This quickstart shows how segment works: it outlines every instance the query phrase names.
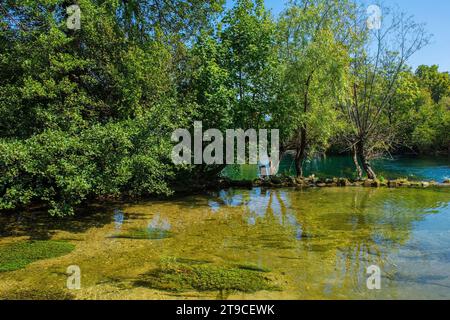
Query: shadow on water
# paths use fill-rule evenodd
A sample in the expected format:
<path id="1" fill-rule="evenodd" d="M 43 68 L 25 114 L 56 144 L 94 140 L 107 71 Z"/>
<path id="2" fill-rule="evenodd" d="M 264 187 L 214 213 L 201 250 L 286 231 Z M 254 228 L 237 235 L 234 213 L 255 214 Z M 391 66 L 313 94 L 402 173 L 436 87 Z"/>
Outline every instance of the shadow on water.
<path id="1" fill-rule="evenodd" d="M 78 212 L 76 216 L 58 217 L 49 215 L 47 211 L 43 210 L 32 210 L 24 212 L 15 212 L 0 215 L 0 237 L 17 236 L 27 236 L 32 240 L 48 240 L 58 231 L 67 231 L 73 233 L 83 233 L 92 228 L 98 228 L 115 221 L 117 227 L 127 218 L 124 214 L 120 217 L 120 210 L 113 207 L 105 207 L 93 206 L 82 209 Z"/>

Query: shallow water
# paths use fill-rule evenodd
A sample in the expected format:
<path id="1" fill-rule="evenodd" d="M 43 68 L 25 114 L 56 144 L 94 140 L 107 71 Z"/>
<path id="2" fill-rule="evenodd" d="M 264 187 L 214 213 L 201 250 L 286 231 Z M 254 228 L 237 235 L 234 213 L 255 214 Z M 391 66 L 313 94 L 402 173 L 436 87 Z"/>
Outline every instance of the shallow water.
<path id="1" fill-rule="evenodd" d="M 45 292 L 68 293 L 72 299 L 195 299 L 202 298 L 275 299 L 450 299 L 450 189 L 372 189 L 355 187 L 299 190 L 290 189 L 268 190 L 258 188 L 251 190 L 229 190 L 202 196 L 192 196 L 168 202 L 160 201 L 123 205 L 112 208 L 96 207 L 90 208 L 90 215 L 69 219 L 43 218 L 39 213 L 0 217 L 0 245 L 30 239 L 67 240 L 77 247 L 72 253 L 61 257 L 37 261 L 20 270 L 0 273 L 0 298 L 19 297 L 23 298 L 44 296 Z M 153 289 L 142 285 L 140 279 L 167 259 L 218 266 L 250 265 L 270 271 L 263 274 L 280 290 L 265 290 L 252 293 L 236 292 L 199 292 L 195 290 L 172 292 Z M 81 290 L 66 290 L 66 270 L 69 265 L 78 265 L 81 269 Z M 368 290 L 366 283 L 367 279 L 366 268 L 371 265 L 378 265 L 382 270 L 380 290 Z M 147 230 L 137 234 L 135 230 Z"/>
<path id="2" fill-rule="evenodd" d="M 446 179 L 450 179 L 450 161 L 448 157 L 398 157 L 373 160 L 373 166 L 378 176 L 388 179 L 407 178 L 411 180 L 433 181 L 442 182 Z M 352 178 L 356 177 L 353 161 L 350 156 L 328 156 L 324 158 L 317 158 L 306 161 L 303 167 L 305 176 L 313 174 L 319 177 L 324 178 L 341 177 Z M 258 177 L 258 170 L 256 165 L 236 165 L 229 166 L 224 170 L 223 174 L 235 180 L 252 180 Z M 291 157 L 288 154 L 280 163 L 279 173 L 291 175 L 295 175 L 295 166 Z"/>

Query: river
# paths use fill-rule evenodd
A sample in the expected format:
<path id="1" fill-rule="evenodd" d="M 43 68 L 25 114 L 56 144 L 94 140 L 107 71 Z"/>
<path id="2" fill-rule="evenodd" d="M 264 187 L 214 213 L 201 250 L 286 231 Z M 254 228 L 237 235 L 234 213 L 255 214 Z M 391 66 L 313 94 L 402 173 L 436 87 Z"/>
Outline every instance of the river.
<path id="1" fill-rule="evenodd" d="M 156 201 L 108 206 L 90 206 L 84 214 L 70 218 L 54 218 L 40 212 L 0 216 L 0 269 L 2 253 L 18 243 L 27 243 L 30 239 L 40 241 L 67 242 L 74 246 L 74 251 L 51 258 L 39 259 L 15 270 L 0 272 L 0 298 L 10 299 L 14 298 L 119 299 L 419 299 L 450 299 L 450 190 L 446 188 L 436 189 L 400 189 L 351 187 L 298 190 L 278 189 L 230 190 L 180 198 L 169 201 Z M 81 270 L 81 290 L 68 290 L 66 269 L 74 264 Z M 367 285 L 367 268 L 372 265 L 379 267 L 381 290 L 370 290 Z M 15 256 L 2 254 L 12 261 L 22 252 L 16 249 Z"/>
<path id="2" fill-rule="evenodd" d="M 429 156 L 425 157 L 404 157 L 381 158 L 373 161 L 373 166 L 378 176 L 387 179 L 407 178 L 410 180 L 417 180 L 442 182 L 446 179 L 450 179 L 450 159 L 447 157 L 433 157 Z M 305 177 L 313 174 L 321 178 L 331 178 L 336 177 L 355 178 L 356 176 L 353 161 L 350 156 L 327 156 L 306 161 L 303 168 Z M 258 177 L 258 170 L 256 165 L 230 165 L 224 171 L 224 175 L 236 180 L 252 180 Z M 292 157 L 288 155 L 281 160 L 279 171 L 280 174 L 295 175 L 295 168 Z"/>

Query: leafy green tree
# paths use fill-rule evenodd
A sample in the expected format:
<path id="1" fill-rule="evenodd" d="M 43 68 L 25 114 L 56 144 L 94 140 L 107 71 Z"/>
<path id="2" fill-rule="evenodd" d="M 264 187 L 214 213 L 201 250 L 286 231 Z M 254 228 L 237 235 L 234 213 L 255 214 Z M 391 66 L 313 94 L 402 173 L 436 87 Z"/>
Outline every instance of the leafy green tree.
<path id="1" fill-rule="evenodd" d="M 137 196 L 172 193 L 170 185 L 178 173 L 170 161 L 171 144 L 170 135 L 174 129 L 185 125 L 192 108 L 178 95 L 180 50 L 188 45 L 182 41 L 188 41 L 179 27 L 194 20 L 195 31 L 203 24 L 207 25 L 220 8 L 221 1 L 202 2 L 198 1 L 164 1 L 164 5 L 178 5 L 176 15 L 167 7 L 157 16 L 161 23 L 155 24 L 155 16 L 149 16 L 152 7 L 160 1 L 139 2 L 142 13 L 135 2 L 78 0 L 81 11 L 81 30 L 68 30 L 66 26 L 68 1 L 45 0 L 37 2 L 20 0 L 2 2 L 0 39 L 4 45 L 0 46 L 0 113 L 0 209 L 14 209 L 37 201 L 49 205 L 51 214 L 65 215 L 73 213 L 74 208 L 87 200 L 100 197 Z M 135 12 L 126 24 L 124 4 L 132 6 L 126 10 Z"/>
<path id="2" fill-rule="evenodd" d="M 354 150 L 355 166 L 359 169 L 360 162 L 369 179 L 376 179 L 376 174 L 370 164 L 370 160 L 392 150 L 395 135 L 385 116 L 389 105 L 395 93 L 400 75 L 406 70 L 406 63 L 410 57 L 428 43 L 429 39 L 422 25 L 415 22 L 409 17 L 404 14 L 394 12 L 384 8 L 382 28 L 369 30 L 364 21 L 364 25 L 356 25 L 354 32 L 362 34 L 365 41 L 352 55 L 351 72 L 351 84 L 349 98 L 346 103 L 342 105 L 343 114 L 350 125 L 349 137 L 346 139 L 351 143 L 350 148 Z"/>
<path id="3" fill-rule="evenodd" d="M 448 72 L 439 72 L 437 65 L 428 66 L 424 65 L 420 65 L 416 71 L 416 75 L 423 86 L 427 88 L 430 92 L 433 99 L 435 103 L 439 103 L 442 98 L 450 95 L 450 76 Z"/>
<path id="4" fill-rule="evenodd" d="M 244 129 L 264 127 L 270 106 L 273 102 L 273 93 L 276 82 L 276 53 L 274 49 L 275 37 L 275 24 L 270 14 L 265 8 L 262 0 L 238 0 L 233 8 L 226 13 L 222 21 L 223 30 L 219 30 L 220 43 L 223 47 L 224 57 L 223 66 L 229 74 L 229 87 L 235 91 L 232 103 L 233 122 L 236 127 Z"/>
<path id="5" fill-rule="evenodd" d="M 302 165 L 307 156 L 312 156 L 327 149 L 329 141 L 337 128 L 337 102 L 343 97 L 348 63 L 348 51 L 339 34 L 343 29 L 342 20 L 349 13 L 342 9 L 346 1 L 318 1 L 292 2 L 279 21 L 280 37 L 280 53 L 283 58 L 283 81 L 279 96 L 279 104 L 274 112 L 274 119 L 282 126 L 283 150 L 295 150 L 295 168 L 298 176 L 303 176 Z"/>

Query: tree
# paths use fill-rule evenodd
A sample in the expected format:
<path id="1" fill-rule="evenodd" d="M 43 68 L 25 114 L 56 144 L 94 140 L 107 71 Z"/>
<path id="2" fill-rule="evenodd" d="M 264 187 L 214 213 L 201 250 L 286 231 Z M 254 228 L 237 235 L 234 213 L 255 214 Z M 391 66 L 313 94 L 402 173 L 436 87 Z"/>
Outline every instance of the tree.
<path id="1" fill-rule="evenodd" d="M 345 1 L 333 1 L 319 0 L 293 2 L 284 13 L 279 23 L 280 37 L 280 54 L 283 58 L 284 72 L 282 86 L 280 90 L 278 110 L 273 112 L 275 120 L 279 123 L 282 128 L 283 143 L 282 150 L 295 150 L 295 168 L 298 176 L 303 176 L 302 164 L 307 156 L 326 150 L 329 140 L 336 130 L 337 114 L 335 106 L 342 97 L 348 64 L 348 54 L 345 41 L 345 22 L 351 6 Z"/>
<path id="2" fill-rule="evenodd" d="M 416 75 L 423 86 L 427 88 L 430 92 L 433 99 L 435 103 L 439 103 L 443 97 L 450 95 L 450 76 L 448 72 L 439 72 L 437 65 L 428 66 L 424 65 L 420 65 L 416 71 Z"/>
<path id="3" fill-rule="evenodd" d="M 360 161 L 369 179 L 376 179 L 376 175 L 370 164 L 370 160 L 382 153 L 392 149 L 393 132 L 384 117 L 385 113 L 398 85 L 400 75 L 405 71 L 406 63 L 410 57 L 428 43 L 428 37 L 422 25 L 414 22 L 412 18 L 402 13 L 391 12 L 384 7 L 382 29 L 367 30 L 367 26 L 356 26 L 355 33 L 362 33 L 366 40 L 364 45 L 357 49 L 352 55 L 351 71 L 352 77 L 348 101 L 342 105 L 343 114 L 350 125 L 348 140 L 351 148 L 355 154 L 355 158 L 360 160 L 354 163 L 358 169 Z"/>
<path id="4" fill-rule="evenodd" d="M 37 2 L 23 0 L 2 2 L 0 21 L 0 65 L 0 112 L 0 209 L 13 209 L 38 201 L 50 206 L 50 213 L 61 215 L 73 213 L 75 207 L 87 200 L 98 197 L 141 196 L 152 194 L 170 194 L 172 190 L 169 185 L 177 173 L 170 159 L 171 145 L 170 136 L 174 129 L 184 126 L 191 108 L 178 94 L 181 55 L 177 54 L 186 44 L 188 32 L 179 29 L 188 22 L 198 31 L 201 24 L 208 25 L 211 16 L 216 14 L 221 1 L 112 1 L 78 0 L 82 15 L 81 30 L 73 31 L 66 28 L 66 1 L 45 0 Z M 151 5 L 164 5 L 160 10 L 152 11 Z M 177 6 L 176 14 L 168 8 L 173 5 Z"/>
<path id="5" fill-rule="evenodd" d="M 229 85 L 234 91 L 234 98 L 232 104 L 233 122 L 236 127 L 244 129 L 253 128 L 257 129 L 266 126 L 265 118 L 274 99 L 273 92 L 276 82 L 276 52 L 274 48 L 276 26 L 269 13 L 265 8 L 263 0 L 238 0 L 233 8 L 226 13 L 222 21 L 223 30 L 219 32 L 220 43 L 223 47 L 224 56 L 223 67 L 229 72 Z"/>

